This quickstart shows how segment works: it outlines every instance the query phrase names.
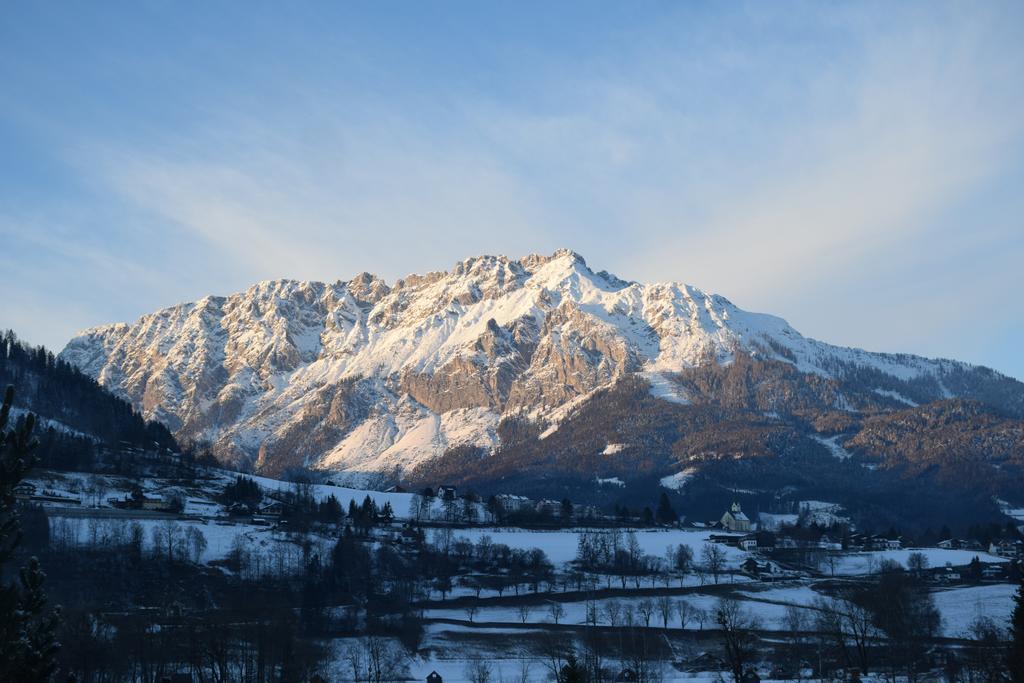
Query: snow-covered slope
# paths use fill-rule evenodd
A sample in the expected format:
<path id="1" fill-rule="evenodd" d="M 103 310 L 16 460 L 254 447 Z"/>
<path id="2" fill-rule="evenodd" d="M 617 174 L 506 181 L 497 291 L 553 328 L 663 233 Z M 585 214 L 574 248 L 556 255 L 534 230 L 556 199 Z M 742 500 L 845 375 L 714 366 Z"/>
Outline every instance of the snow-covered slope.
<path id="1" fill-rule="evenodd" d="M 738 351 L 793 364 L 802 371 L 830 377 L 856 367 L 899 380 L 926 379 L 951 394 L 941 382 L 946 373 L 971 370 L 966 364 L 836 347 L 803 337 L 779 317 L 742 311 L 726 299 L 680 283 L 640 284 L 589 269 L 579 254 L 563 249 L 550 256 L 469 258 L 450 271 L 410 276 L 391 285 L 367 273 L 346 282 L 265 281 L 231 297 L 210 297 L 158 311 L 130 324 L 121 323 L 88 329 L 70 341 L 61 355 L 153 417 L 167 423 L 181 439 L 212 442 L 219 455 L 272 472 L 300 464 L 356 473 L 387 473 L 416 466 L 457 445 L 495 446 L 500 418 L 514 413 L 548 425 L 571 402 L 628 374 L 641 373 L 660 397 L 682 404 L 688 399 L 672 390 L 671 373 L 703 363 L 729 363 Z"/>

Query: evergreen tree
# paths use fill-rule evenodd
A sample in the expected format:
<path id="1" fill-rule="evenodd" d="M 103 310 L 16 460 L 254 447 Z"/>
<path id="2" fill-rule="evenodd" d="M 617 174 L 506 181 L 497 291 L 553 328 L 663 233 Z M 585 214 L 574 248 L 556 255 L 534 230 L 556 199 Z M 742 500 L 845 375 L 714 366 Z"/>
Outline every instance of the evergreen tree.
<path id="1" fill-rule="evenodd" d="M 59 608 L 46 612 L 46 599 L 43 587 L 45 577 L 36 558 L 32 557 L 26 566 L 21 569 L 18 583 L 11 582 L 0 585 L 0 680 L 29 682 L 46 681 L 56 668 L 56 657 L 59 645 L 56 639 L 56 630 L 59 623 Z M 14 395 L 13 387 L 8 387 L 0 411 L 0 575 L 4 565 L 10 561 L 21 538 L 21 531 L 15 506 L 14 489 L 34 463 L 33 451 L 35 444 L 31 437 L 35 417 L 31 413 L 14 429 L 6 430 Z"/>
<path id="2" fill-rule="evenodd" d="M 1011 636 L 1010 651 L 1008 657 L 1008 669 L 1010 673 L 1010 680 L 1014 683 L 1024 683 L 1024 579 L 1021 584 L 1014 599 L 1016 604 L 1011 617 Z"/>
<path id="3" fill-rule="evenodd" d="M 590 680 L 586 668 L 577 659 L 574 653 L 570 653 L 567 657 L 566 662 L 558 673 L 557 678 L 558 683 L 586 683 Z"/>
<path id="4" fill-rule="evenodd" d="M 344 512 L 340 503 L 334 494 L 330 494 L 327 498 L 319 503 L 318 512 L 321 521 L 332 523 L 338 523 L 344 516 Z"/>
<path id="5" fill-rule="evenodd" d="M 678 515 L 672 506 L 666 493 L 663 491 L 660 497 L 656 513 L 656 518 L 659 524 L 670 524 L 678 521 Z"/>
<path id="6" fill-rule="evenodd" d="M 571 523 L 574 512 L 574 508 L 573 504 L 569 498 L 564 498 L 561 502 L 561 516 L 563 523 L 567 524 Z"/>
<path id="7" fill-rule="evenodd" d="M 143 449 L 163 452 L 179 450 L 175 440 L 166 427 L 156 422 L 148 422 L 125 401 L 118 398 L 66 361 L 58 360 L 53 353 L 41 347 L 32 347 L 21 342 L 13 332 L 9 330 L 0 334 L 0 384 L 16 384 L 19 388 L 19 404 L 39 416 L 56 419 L 70 427 L 94 437 L 107 446 L 118 447 L 124 442 Z M 34 454 L 44 467 L 70 469 L 90 464 L 92 442 L 62 431 L 43 429 L 35 435 L 39 442 Z"/>

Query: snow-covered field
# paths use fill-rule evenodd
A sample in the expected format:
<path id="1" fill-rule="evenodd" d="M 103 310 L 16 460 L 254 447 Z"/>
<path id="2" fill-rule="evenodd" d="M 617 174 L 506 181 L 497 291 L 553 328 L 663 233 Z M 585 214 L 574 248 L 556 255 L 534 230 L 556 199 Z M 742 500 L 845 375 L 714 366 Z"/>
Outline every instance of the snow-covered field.
<path id="1" fill-rule="evenodd" d="M 457 531 L 455 536 L 466 537 L 475 542 L 483 535 L 489 535 L 493 542 L 507 545 L 512 548 L 538 548 L 544 551 L 550 560 L 557 565 L 569 562 L 576 558 L 579 530 L 541 531 L 517 529 L 496 528 L 492 529 L 468 529 Z M 693 551 L 695 559 L 699 560 L 701 551 L 712 533 L 708 531 L 673 529 L 636 529 L 636 537 L 645 554 L 664 557 L 669 546 L 687 545 Z M 738 549 L 726 546 L 719 546 L 725 553 L 727 566 L 731 568 L 737 567 L 750 555 Z"/>
<path id="2" fill-rule="evenodd" d="M 314 484 L 310 486 L 313 497 L 318 500 L 323 500 L 334 494 L 346 511 L 351 500 L 359 506 L 368 495 L 378 507 L 383 507 L 385 503 L 390 503 L 397 519 L 405 519 L 409 518 L 410 506 L 416 494 L 410 493 L 399 493 L 357 489 L 340 486 L 324 484 Z M 295 485 L 292 483 L 254 475 L 244 475 L 251 478 L 267 491 L 288 491 L 293 490 Z M 226 478 L 225 483 L 238 475 L 230 474 Z M 440 510 L 440 502 L 435 500 L 435 506 Z"/>
<path id="3" fill-rule="evenodd" d="M 943 589 L 933 592 L 935 603 L 942 617 L 942 633 L 950 637 L 970 637 L 969 630 L 972 623 L 979 616 L 989 617 L 1004 629 L 1008 626 L 1017 587 L 1011 583 Z M 815 598 L 822 596 L 809 586 L 793 586 L 761 591 L 747 589 L 737 593 L 742 609 L 759 620 L 763 630 L 786 630 L 786 611 L 789 604 L 811 608 Z M 530 606 L 525 616 L 514 606 L 480 608 L 472 617 L 476 624 L 553 624 L 554 618 L 547 604 Z M 609 625 L 608 606 L 614 602 L 619 606 L 618 623 L 623 623 L 625 609 L 632 608 L 635 625 L 643 624 L 643 618 L 639 608 L 646 599 L 655 609 L 650 622 L 650 628 L 662 628 L 662 618 L 658 608 L 658 598 L 623 597 L 596 600 L 599 625 Z M 587 624 L 587 601 L 560 602 L 564 613 L 559 615 L 559 624 Z M 671 597 L 673 605 L 683 599 L 694 608 L 711 612 L 719 601 L 719 596 L 695 593 Z M 425 611 L 426 618 L 468 621 L 466 609 L 434 609 Z M 678 614 L 672 614 L 669 624 L 670 628 L 679 628 Z M 699 623 L 692 619 L 687 625 L 687 629 L 698 629 Z M 431 628 L 452 629 L 456 626 L 435 624 Z M 704 628 L 715 628 L 709 621 Z M 466 625 L 458 628 L 477 628 Z"/>
<path id="4" fill-rule="evenodd" d="M 474 616 L 473 622 L 493 624 L 551 624 L 555 621 L 547 604 L 530 607 L 525 622 L 517 607 L 482 607 Z M 640 608 L 645 601 L 656 611 L 651 615 L 650 628 L 662 628 L 663 623 L 661 614 L 657 610 L 658 598 L 625 597 L 594 600 L 597 607 L 599 624 L 608 625 L 610 620 L 606 610 L 614 603 L 620 607 L 620 613 L 616 618 L 618 626 L 623 624 L 627 611 L 631 609 L 635 626 L 645 624 Z M 747 612 L 758 617 L 765 629 L 774 630 L 782 627 L 782 620 L 785 614 L 786 606 L 750 600 L 741 600 L 740 604 Z M 565 612 L 559 616 L 559 624 L 587 624 L 587 601 L 572 601 L 559 603 Z M 703 610 L 709 615 L 721 599 L 717 596 L 702 594 L 688 594 L 671 598 L 673 608 L 681 600 L 685 600 L 691 607 Z M 434 609 L 426 611 L 425 616 L 432 619 L 469 620 L 465 609 Z M 673 611 L 669 621 L 670 628 L 679 628 L 677 614 Z M 696 629 L 700 625 L 695 621 L 689 621 L 687 629 Z M 705 622 L 705 628 L 713 628 L 709 620 Z"/>
<path id="5" fill-rule="evenodd" d="M 301 538 L 269 527 L 225 518 L 214 496 L 237 474 L 217 471 L 214 479 L 187 486 L 164 480 L 145 479 L 140 482 L 147 496 L 179 495 L 184 499 L 186 518 L 117 517 L 108 500 L 128 496 L 132 482 L 120 477 L 73 473 L 42 472 L 31 478 L 38 491 L 73 499 L 76 503 L 50 503 L 51 542 L 68 546 L 125 541 L 134 525 L 142 527 L 144 552 L 159 552 L 160 537 L 170 530 L 181 540 L 192 530 L 200 532 L 206 544 L 198 554 L 199 562 L 208 563 L 225 558 L 239 548 L 250 558 L 248 571 L 265 574 L 291 570 L 301 565 Z M 1013 584 L 947 588 L 933 592 L 943 620 L 943 634 L 953 637 L 965 635 L 976 616 L 987 616 L 1005 625 L 1012 608 Z M 608 530 L 586 528 L 552 531 L 540 531 L 501 527 L 456 529 L 453 536 L 475 542 L 486 535 L 494 542 L 521 549 L 541 548 L 558 570 L 575 559 L 580 532 Z M 930 567 L 965 566 L 976 557 L 984 563 L 1003 563 L 1008 560 L 985 552 L 931 548 L 909 549 L 835 554 L 837 576 L 863 575 L 876 571 L 884 559 L 907 566 L 911 553 L 923 553 Z M 761 589 L 744 574 L 726 577 L 744 589 L 736 594 L 745 610 L 758 617 L 765 630 L 783 629 L 786 609 L 790 605 L 811 606 L 819 594 L 808 584 Z M 668 547 L 689 546 L 697 560 L 713 532 L 706 530 L 635 529 L 636 538 L 644 554 L 665 557 Z M 322 484 L 311 486 L 313 496 L 321 500 L 333 494 L 346 509 L 351 501 L 360 504 L 367 495 L 380 507 L 389 503 L 399 519 L 408 516 L 415 495 L 410 493 L 389 493 Z M 474 617 L 475 622 L 518 625 L 515 631 L 522 634 L 522 619 L 517 607 L 482 607 Z M 645 598 L 628 596 L 598 600 L 599 623 L 609 622 L 605 607 L 613 601 L 633 609 L 637 624 L 642 620 L 638 607 Z M 456 681 L 462 680 L 466 660 L 434 660 L 423 675 L 434 669 Z M 586 624 L 586 601 L 561 602 L 565 613 L 558 618 L 564 624 Z M 711 610 L 720 596 L 697 591 L 678 596 L 697 608 Z M 425 614 L 429 618 L 465 621 L 469 618 L 463 609 L 432 609 Z M 541 626 L 554 620 L 546 605 L 531 608 L 526 623 Z M 293 484 L 263 477 L 252 477 L 266 492 L 291 490 Z M 736 569 L 750 554 L 722 545 L 728 569 Z M 309 538 L 325 554 L 335 539 L 311 533 Z M 837 513 L 832 504 L 807 502 L 813 512 Z M 476 595 L 472 587 L 456 585 L 449 597 Z M 431 626 L 452 633 L 463 627 L 479 631 L 475 626 L 435 624 Z M 699 578 L 691 572 L 682 581 L 687 588 L 700 586 Z M 182 541 L 175 552 L 194 554 Z M 660 627 L 661 617 L 655 612 L 650 625 Z M 434 502 L 434 515 L 442 514 L 440 501 Z M 674 614 L 669 624 L 674 628 L 679 624 Z M 605 578 L 599 578 L 599 586 L 607 585 Z M 680 586 L 677 576 L 670 585 Z"/>
<path id="6" fill-rule="evenodd" d="M 787 604 L 809 606 L 822 595 L 808 586 L 802 585 L 781 588 L 772 588 L 765 590 L 745 589 L 738 594 L 758 600 Z"/>
<path id="7" fill-rule="evenodd" d="M 835 574 L 840 575 L 863 575 L 876 571 L 882 560 L 893 560 L 906 568 L 909 556 L 913 553 L 921 553 L 927 558 L 929 567 L 958 566 L 968 565 L 975 556 L 983 563 L 1006 563 L 1007 559 L 984 552 L 976 551 L 933 548 L 911 548 L 907 549 L 851 553 L 839 555 Z"/>
<path id="8" fill-rule="evenodd" d="M 130 494 L 133 482 L 123 477 L 71 472 L 39 472 L 28 479 L 37 486 L 39 494 L 45 490 L 60 496 L 78 499 L 83 507 L 110 507 L 108 498 L 122 499 Z M 213 497 L 226 485 L 238 477 L 237 473 L 224 470 L 213 470 L 213 480 L 198 480 L 193 487 L 170 485 L 165 481 L 146 478 L 139 481 L 146 495 L 160 497 L 175 494 L 186 500 L 186 514 L 210 514 L 202 505 L 214 505 Z M 411 506 L 416 494 L 385 492 L 324 484 L 312 484 L 309 491 L 318 501 L 334 495 L 346 511 L 351 500 L 359 506 L 368 495 L 380 509 L 389 502 L 397 519 L 409 519 Z M 266 493 L 292 491 L 296 487 L 294 483 L 248 474 Z M 431 510 L 431 517 L 439 519 L 443 517 L 443 503 L 435 498 Z M 478 512 L 482 513 L 482 506 L 478 506 Z"/>
<path id="9" fill-rule="evenodd" d="M 943 617 L 943 633 L 951 637 L 959 637 L 968 633 L 971 624 L 979 615 L 991 618 L 1001 626 L 1007 627 L 1014 604 L 1013 597 L 1017 589 L 1016 585 L 1008 584 L 960 587 L 936 591 L 933 594 L 936 605 Z"/>
<path id="10" fill-rule="evenodd" d="M 422 681 L 434 670 L 441 675 L 446 683 L 473 683 L 467 671 L 468 666 L 482 660 L 491 665 L 491 681 L 529 681 L 533 683 L 550 680 L 549 671 L 544 660 L 535 654 L 522 653 L 514 644 L 499 651 L 485 650 L 467 645 L 458 638 L 470 631 L 477 634 L 492 634 L 497 636 L 536 634 L 541 630 L 525 628 L 510 629 L 498 627 L 469 629 L 465 626 L 445 624 L 429 624 L 426 629 L 425 645 L 428 652 L 425 656 L 410 660 L 408 670 L 411 680 Z M 703 674 L 681 673 L 666 665 L 661 680 L 665 683 L 722 683 L 721 674 L 712 671 Z M 616 663 L 609 661 L 606 665 L 614 669 Z"/>
<path id="11" fill-rule="evenodd" d="M 693 467 L 688 467 L 675 474 L 664 477 L 660 479 L 660 485 L 665 488 L 677 491 L 681 491 L 689 479 L 697 472 L 697 468 Z"/>
<path id="12" fill-rule="evenodd" d="M 1019 522 L 1024 522 L 1024 507 L 1015 507 L 1006 501 L 997 499 L 997 501 L 1003 513 L 1011 517 Z"/>
<path id="13" fill-rule="evenodd" d="M 142 550 L 147 553 L 153 553 L 162 534 L 173 528 L 174 538 L 181 540 L 181 548 L 174 551 L 175 556 L 181 552 L 192 556 L 185 539 L 189 528 L 201 533 L 207 544 L 198 557 L 203 564 L 226 558 L 233 549 L 239 548 L 249 555 L 259 572 L 270 573 L 296 570 L 300 565 L 302 554 L 301 543 L 290 535 L 266 527 L 242 523 L 167 519 L 105 519 L 50 516 L 50 541 L 56 545 L 78 546 L 105 543 L 104 539 L 119 538 L 122 542 L 130 536 L 130 528 L 137 523 L 142 529 Z M 307 538 L 320 547 L 317 552 L 326 555 L 334 540 L 311 533 Z"/>

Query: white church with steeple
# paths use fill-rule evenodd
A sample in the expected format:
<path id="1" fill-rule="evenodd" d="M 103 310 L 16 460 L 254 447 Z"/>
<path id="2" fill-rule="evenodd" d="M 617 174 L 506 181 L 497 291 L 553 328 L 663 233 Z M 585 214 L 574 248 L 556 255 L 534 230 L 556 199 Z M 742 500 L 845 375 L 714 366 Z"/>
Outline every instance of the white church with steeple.
<path id="1" fill-rule="evenodd" d="M 751 523 L 748 517 L 742 511 L 739 502 L 734 502 L 729 510 L 722 517 L 720 521 L 722 527 L 730 531 L 747 532 L 751 531 Z"/>

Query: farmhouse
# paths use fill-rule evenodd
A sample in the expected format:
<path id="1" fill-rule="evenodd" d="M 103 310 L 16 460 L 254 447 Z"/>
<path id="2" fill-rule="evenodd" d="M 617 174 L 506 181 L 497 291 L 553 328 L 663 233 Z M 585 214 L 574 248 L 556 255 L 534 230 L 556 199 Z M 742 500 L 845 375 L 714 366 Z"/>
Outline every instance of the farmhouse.
<path id="1" fill-rule="evenodd" d="M 500 505 L 501 509 L 506 512 L 520 512 L 533 509 L 534 505 L 534 501 L 527 497 L 519 495 L 507 494 L 499 494 L 495 496 L 496 502 Z"/>
<path id="2" fill-rule="evenodd" d="M 141 509 L 151 511 L 168 512 L 172 512 L 176 510 L 176 507 L 173 501 L 158 497 L 143 497 L 141 504 Z"/>
<path id="3" fill-rule="evenodd" d="M 989 549 L 989 553 L 1009 558 L 1024 558 L 1024 542 L 1018 541 L 1012 541 L 1003 540 L 991 542 Z"/>

